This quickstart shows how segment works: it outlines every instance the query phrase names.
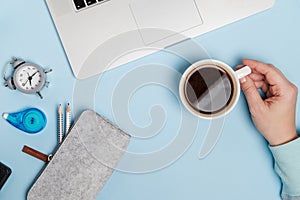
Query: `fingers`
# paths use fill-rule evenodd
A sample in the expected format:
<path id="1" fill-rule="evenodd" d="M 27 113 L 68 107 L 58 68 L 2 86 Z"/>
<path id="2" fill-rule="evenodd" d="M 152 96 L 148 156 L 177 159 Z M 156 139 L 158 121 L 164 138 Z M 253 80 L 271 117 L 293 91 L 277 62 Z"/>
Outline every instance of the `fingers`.
<path id="1" fill-rule="evenodd" d="M 265 79 L 264 75 L 254 72 L 250 74 L 249 77 L 254 81 L 264 81 Z"/>
<path id="2" fill-rule="evenodd" d="M 268 91 L 269 85 L 265 80 L 265 76 L 263 74 L 255 72 L 253 72 L 247 76 L 252 79 L 256 88 L 259 89 L 260 87 L 265 94 Z M 245 65 L 238 65 L 236 68 L 237 70 L 243 67 Z M 246 80 L 244 79 L 242 80 L 240 81 L 242 82 Z"/>
<path id="3" fill-rule="evenodd" d="M 245 81 L 243 82 L 241 82 L 241 87 L 244 92 L 245 95 L 248 103 L 249 105 L 250 110 L 252 110 L 256 108 L 262 107 L 264 103 L 259 93 L 255 84 L 251 78 L 247 76 L 246 78 L 245 76 Z"/>
<path id="4" fill-rule="evenodd" d="M 282 84 L 283 82 L 287 82 L 287 80 L 280 70 L 274 67 L 273 65 L 262 63 L 258 61 L 246 59 L 243 59 L 243 64 L 248 65 L 255 73 L 259 74 L 264 75 L 266 80 L 267 80 L 270 85 Z"/>
<path id="5" fill-rule="evenodd" d="M 265 76 L 264 75 L 253 70 L 252 70 L 251 74 L 248 76 L 251 77 L 252 80 L 256 81 L 260 81 L 265 79 Z M 246 65 L 238 65 L 237 67 L 236 65 L 236 70 L 238 70 L 244 67 Z"/>
<path id="6" fill-rule="evenodd" d="M 264 81 L 255 81 L 254 83 L 257 89 L 260 88 L 261 88 L 264 93 L 268 93 L 267 92 L 269 89 L 269 85 Z"/>

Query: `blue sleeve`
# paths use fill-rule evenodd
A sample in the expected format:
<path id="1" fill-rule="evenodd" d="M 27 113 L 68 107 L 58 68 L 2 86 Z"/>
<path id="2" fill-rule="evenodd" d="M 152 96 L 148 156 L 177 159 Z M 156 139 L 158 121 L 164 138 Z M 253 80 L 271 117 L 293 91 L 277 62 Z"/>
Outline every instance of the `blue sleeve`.
<path id="1" fill-rule="evenodd" d="M 283 199 L 284 200 L 300 200 L 300 138 L 298 138 L 286 144 L 285 144 L 273 147 L 270 146 L 270 149 L 273 154 L 275 162 L 275 170 L 281 179 L 283 185 L 282 186 L 282 191 L 281 195 Z"/>

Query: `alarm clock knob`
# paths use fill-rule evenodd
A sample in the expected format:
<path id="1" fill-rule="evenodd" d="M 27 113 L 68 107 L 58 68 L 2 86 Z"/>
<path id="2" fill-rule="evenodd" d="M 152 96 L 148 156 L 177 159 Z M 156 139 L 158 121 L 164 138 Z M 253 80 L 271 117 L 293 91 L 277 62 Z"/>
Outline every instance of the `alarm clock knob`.
<path id="1" fill-rule="evenodd" d="M 16 90 L 16 86 L 15 85 L 12 77 L 10 78 L 6 81 L 5 86 L 13 90 Z"/>
<path id="2" fill-rule="evenodd" d="M 21 59 L 13 58 L 13 65 L 14 69 L 18 68 L 19 66 L 25 63 L 25 61 Z"/>

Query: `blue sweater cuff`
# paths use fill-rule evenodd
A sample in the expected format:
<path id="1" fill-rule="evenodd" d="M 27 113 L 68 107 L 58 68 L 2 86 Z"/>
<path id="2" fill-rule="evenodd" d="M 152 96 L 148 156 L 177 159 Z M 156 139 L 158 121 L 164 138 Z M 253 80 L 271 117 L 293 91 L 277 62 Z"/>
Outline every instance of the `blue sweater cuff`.
<path id="1" fill-rule="evenodd" d="M 271 151 L 273 154 L 275 161 L 275 170 L 280 177 L 282 181 L 283 185 L 282 190 L 282 196 L 287 196 L 291 197 L 300 196 L 300 138 L 298 138 L 290 142 L 279 146 L 269 147 Z"/>

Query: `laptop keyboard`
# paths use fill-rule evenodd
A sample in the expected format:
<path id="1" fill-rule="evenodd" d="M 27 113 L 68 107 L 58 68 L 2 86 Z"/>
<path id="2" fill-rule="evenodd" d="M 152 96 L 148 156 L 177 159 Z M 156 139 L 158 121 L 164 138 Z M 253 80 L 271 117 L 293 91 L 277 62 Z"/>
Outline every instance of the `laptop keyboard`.
<path id="1" fill-rule="evenodd" d="M 107 0 L 73 0 L 73 4 L 74 3 L 77 10 L 79 10 L 93 5 L 98 3 L 106 1 Z"/>

